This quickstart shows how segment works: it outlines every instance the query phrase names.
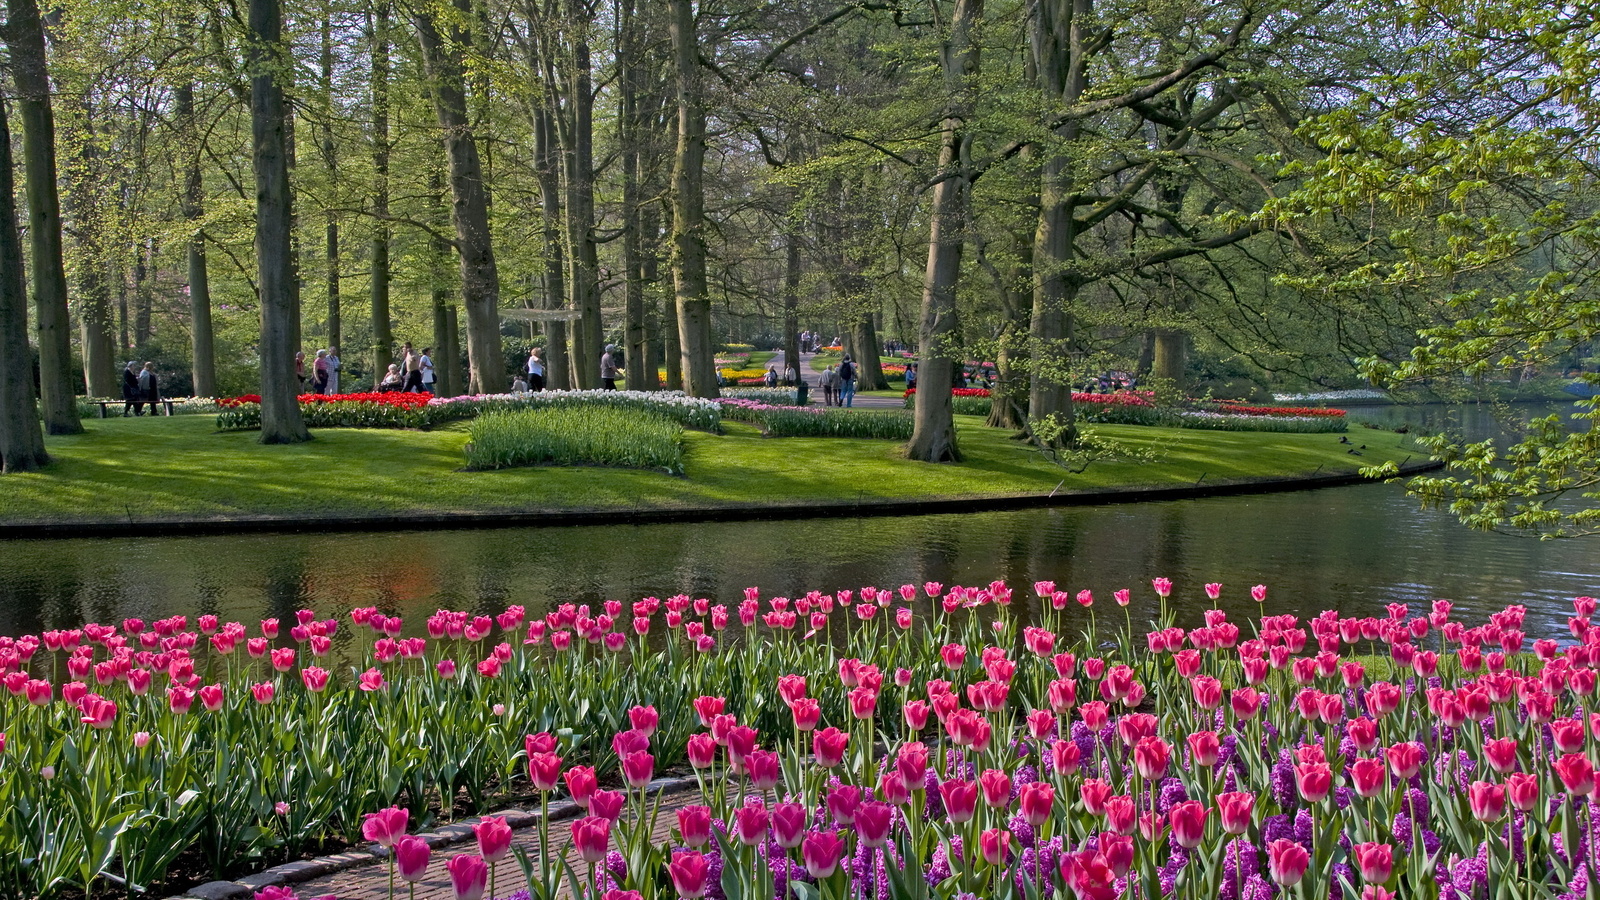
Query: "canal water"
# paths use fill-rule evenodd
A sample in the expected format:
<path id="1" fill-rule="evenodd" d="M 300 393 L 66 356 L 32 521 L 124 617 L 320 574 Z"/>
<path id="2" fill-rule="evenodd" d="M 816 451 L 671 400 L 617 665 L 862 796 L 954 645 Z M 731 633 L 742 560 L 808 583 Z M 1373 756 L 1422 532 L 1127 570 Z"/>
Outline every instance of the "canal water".
<path id="1" fill-rule="evenodd" d="M 1020 593 L 1040 579 L 1070 590 L 1091 589 L 1105 606 L 1116 588 L 1133 588 L 1138 616 L 1152 609 L 1151 577 L 1171 578 L 1179 601 L 1198 611 L 1204 582 L 1224 583 L 1224 605 L 1253 615 L 1249 586 L 1268 585 L 1268 612 L 1309 615 L 1328 607 L 1349 614 L 1381 613 L 1384 604 L 1449 599 L 1476 617 L 1515 603 L 1529 607 L 1529 632 L 1541 637 L 1561 634 L 1574 595 L 1600 595 L 1600 539 L 1547 541 L 1468 531 L 1445 512 L 1420 510 L 1399 484 L 1376 484 L 1280 494 L 1013 512 L 768 522 L 196 537 L 139 537 L 0 542 L 0 634 L 14 634 L 79 623 L 206 613 L 249 623 L 266 615 L 287 618 L 304 606 L 329 615 L 372 604 L 419 627 L 424 616 L 441 607 L 491 613 L 519 603 L 536 612 L 552 603 L 689 594 L 732 603 L 751 585 L 772 596 L 925 583 L 980 585 L 1003 579 Z M 1498 433 L 1508 425 L 1481 406 L 1352 411 L 1385 424 L 1459 428 L 1473 436 Z M 1570 409 L 1559 405 L 1514 408 L 1513 420 Z"/>

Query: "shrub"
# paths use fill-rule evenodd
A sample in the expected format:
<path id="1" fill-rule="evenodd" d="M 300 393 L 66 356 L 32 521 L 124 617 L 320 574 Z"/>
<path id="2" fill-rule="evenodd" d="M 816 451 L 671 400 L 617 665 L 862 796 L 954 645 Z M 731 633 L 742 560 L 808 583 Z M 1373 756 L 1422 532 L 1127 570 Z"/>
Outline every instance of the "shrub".
<path id="1" fill-rule="evenodd" d="M 767 437 L 842 437 L 876 439 L 907 440 L 911 437 L 914 422 L 911 416 L 899 411 L 838 408 L 818 408 L 791 406 L 775 406 L 747 400 L 730 399 L 722 401 L 724 417 L 759 425 Z"/>
<path id="2" fill-rule="evenodd" d="M 467 467 L 475 471 L 530 465 L 590 465 L 663 470 L 673 475 L 683 473 L 682 426 L 660 414 L 644 410 L 600 406 L 568 407 L 485 412 L 473 422 L 466 451 Z"/>

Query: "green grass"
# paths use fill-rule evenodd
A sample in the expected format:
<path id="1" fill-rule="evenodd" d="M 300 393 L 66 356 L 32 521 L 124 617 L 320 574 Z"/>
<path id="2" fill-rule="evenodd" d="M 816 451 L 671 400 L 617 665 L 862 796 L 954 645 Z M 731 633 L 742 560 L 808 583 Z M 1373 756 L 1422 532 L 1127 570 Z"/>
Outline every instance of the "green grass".
<path id="1" fill-rule="evenodd" d="M 330 516 L 413 512 L 682 508 L 1015 495 L 1104 489 L 1151 485 L 1213 484 L 1297 475 L 1348 473 L 1365 464 L 1425 456 L 1401 435 L 1355 428 L 1350 439 L 1369 448 L 1359 458 L 1347 454 L 1335 436 L 1215 432 L 1102 425 L 1096 432 L 1160 454 L 1159 463 L 1100 462 L 1080 474 L 1067 473 L 975 418 L 959 417 L 961 447 L 968 457 L 962 465 L 928 465 L 904 460 L 899 443 L 831 438 L 763 438 L 756 427 L 729 422 L 725 436 L 689 431 L 685 436 L 685 478 L 650 472 L 591 468 L 527 468 L 488 472 L 462 472 L 466 423 L 431 431 L 318 429 L 312 443 L 263 447 L 253 432 L 217 433 L 210 417 L 87 420 L 85 434 L 47 439 L 54 463 L 43 472 L 0 476 L 0 514 L 7 523 L 84 521 L 111 522 L 257 515 Z"/>

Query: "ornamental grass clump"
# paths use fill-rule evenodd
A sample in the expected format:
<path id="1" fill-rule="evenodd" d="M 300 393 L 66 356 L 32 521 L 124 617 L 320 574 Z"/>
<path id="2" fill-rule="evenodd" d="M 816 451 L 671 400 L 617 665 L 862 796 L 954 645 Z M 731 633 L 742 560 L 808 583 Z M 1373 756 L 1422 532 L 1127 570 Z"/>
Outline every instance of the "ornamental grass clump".
<path id="1" fill-rule="evenodd" d="M 759 425 L 767 437 L 842 437 L 872 439 L 909 440 L 913 430 L 913 419 L 903 412 L 891 410 L 861 410 L 842 408 L 820 408 L 768 405 L 756 401 L 723 399 L 723 415 L 727 418 Z"/>
<path id="2" fill-rule="evenodd" d="M 467 469 L 484 470 L 533 465 L 587 465 L 662 470 L 672 474 L 683 474 L 682 425 L 657 414 L 633 409 L 598 407 L 581 408 L 571 407 L 485 413 L 475 420 L 470 429 L 471 441 L 466 447 Z"/>

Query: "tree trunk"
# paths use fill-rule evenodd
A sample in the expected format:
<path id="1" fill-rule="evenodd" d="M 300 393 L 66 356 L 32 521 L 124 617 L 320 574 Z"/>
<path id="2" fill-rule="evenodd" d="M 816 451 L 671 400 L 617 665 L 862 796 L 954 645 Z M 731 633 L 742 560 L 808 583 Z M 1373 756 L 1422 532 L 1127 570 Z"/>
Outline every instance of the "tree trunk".
<path id="1" fill-rule="evenodd" d="M 435 394 L 444 397 L 456 396 L 454 371 L 450 367 L 450 346 L 451 334 L 449 308 L 449 291 L 441 284 L 436 284 L 432 293 L 433 363 L 435 368 Z"/>
<path id="2" fill-rule="evenodd" d="M 1073 327 L 1071 307 L 1082 284 L 1068 272 L 1077 234 L 1074 213 L 1079 201 L 1072 193 L 1071 173 L 1065 151 L 1055 146 L 1048 151 L 1041 170 L 1039 219 L 1034 244 L 1034 304 L 1030 327 L 1030 355 L 1032 363 L 1029 414 L 1042 441 L 1059 447 L 1076 442 L 1076 425 L 1072 399 L 1072 373 L 1070 351 Z M 1046 97 L 1072 103 L 1082 96 L 1086 86 L 1086 69 L 1092 0 L 1042 0 L 1034 5 L 1029 27 L 1034 68 Z M 1070 145 L 1080 134 L 1075 120 L 1056 129 L 1060 143 Z"/>
<path id="3" fill-rule="evenodd" d="M 328 175 L 330 190 L 339 180 L 337 152 L 333 132 L 334 107 L 333 100 L 333 24 L 330 16 L 324 16 L 321 25 L 320 85 L 325 99 L 324 118 L 321 130 L 320 150 Z M 326 282 L 327 298 L 327 347 L 338 348 L 342 338 L 341 277 L 340 240 L 338 215 L 331 209 L 327 209 L 324 214 Z"/>
<path id="4" fill-rule="evenodd" d="M 1152 374 L 1155 378 L 1168 380 L 1180 389 L 1184 383 L 1188 348 L 1188 336 L 1186 332 L 1174 329 L 1157 329 L 1154 334 Z"/>
<path id="5" fill-rule="evenodd" d="M 707 286 L 703 185 L 706 119 L 699 88 L 699 49 L 693 0 L 672 0 L 674 13 L 671 27 L 678 120 L 676 148 L 673 167 L 671 254 L 684 391 L 692 396 L 713 398 L 719 395 L 711 330 L 711 312 Z"/>
<path id="6" fill-rule="evenodd" d="M 800 237 L 795 228 L 790 226 L 785 235 L 784 304 L 784 330 L 782 342 L 786 367 L 793 367 L 799 380 L 803 381 L 805 376 L 800 357 L 798 316 L 799 294 L 802 272 L 801 268 Z"/>
<path id="7" fill-rule="evenodd" d="M 570 307 L 581 315 L 572 326 L 572 368 L 574 385 L 580 389 L 596 389 L 600 385 L 599 364 L 604 342 L 599 302 L 597 246 L 593 234 L 595 223 L 594 187 L 592 62 L 587 32 L 594 13 L 583 0 L 565 0 L 566 48 L 563 71 L 552 71 L 547 88 L 559 85 L 563 96 L 553 118 L 561 146 L 562 178 L 565 194 L 567 285 Z"/>
<path id="8" fill-rule="evenodd" d="M 422 10 L 414 14 L 436 115 L 444 135 L 444 144 L 449 163 L 453 220 L 460 263 L 462 301 L 466 311 L 471 393 L 499 391 L 506 372 L 500 340 L 499 279 L 488 217 L 488 195 L 473 130 L 467 116 L 464 71 L 459 47 L 465 43 L 464 35 L 454 35 L 448 43 L 439 32 L 431 14 Z M 457 9 L 470 19 L 470 6 L 463 0 L 457 0 Z"/>
<path id="9" fill-rule="evenodd" d="M 867 312 L 857 319 L 852 328 L 853 341 L 857 354 L 856 361 L 858 365 L 858 390 L 887 390 L 888 382 L 884 374 L 880 356 L 881 344 L 873 313 Z"/>
<path id="10" fill-rule="evenodd" d="M 28 323 L 28 297 L 16 206 L 10 131 L 4 101 L 0 99 L 0 473 L 24 472 L 39 469 L 48 463 L 34 390 Z"/>
<path id="11" fill-rule="evenodd" d="M 544 309 L 558 310 L 564 305 L 566 296 L 560 180 L 560 157 L 557 150 L 551 111 L 546 103 L 535 113 L 534 131 L 535 145 L 535 161 L 540 191 L 545 257 L 544 282 Z M 568 340 L 569 332 L 567 323 L 553 321 L 546 324 L 546 341 L 544 358 L 547 388 L 557 390 L 569 390 L 573 385 Z"/>
<path id="12" fill-rule="evenodd" d="M 54 122 L 42 20 L 36 0 L 8 0 L 7 36 L 23 131 L 23 149 L 32 264 L 32 285 L 37 314 L 41 401 L 45 430 L 52 435 L 82 433 L 72 381 L 71 326 L 62 248 L 61 213 L 58 193 Z"/>
<path id="13" fill-rule="evenodd" d="M 390 35 L 391 8 L 388 0 L 378 0 L 375 6 L 371 55 L 371 94 L 373 125 L 373 155 L 374 176 L 372 190 L 374 225 L 371 247 L 370 307 L 372 343 L 369 349 L 374 387 L 380 382 L 395 357 L 390 314 L 390 225 L 386 218 L 389 213 L 389 115 Z"/>
<path id="14" fill-rule="evenodd" d="M 943 123 L 938 173 L 930 214 L 929 250 L 921 308 L 919 373 L 914 432 L 906 451 L 909 458 L 929 462 L 959 461 L 951 392 L 958 348 L 950 346 L 958 324 L 956 289 L 961 267 L 971 177 L 967 159 L 970 140 L 963 128 L 969 86 L 979 71 L 979 52 L 972 40 L 972 31 L 983 12 L 983 0 L 957 0 L 943 52 L 943 70 L 949 106 Z"/>
<path id="15" fill-rule="evenodd" d="M 184 186 L 181 203 L 183 216 L 192 228 L 187 241 L 186 254 L 191 321 L 192 378 L 194 396 L 215 397 L 217 393 L 214 332 L 209 284 L 209 273 L 204 234 L 199 224 L 204 214 L 204 199 L 200 152 L 201 136 L 195 110 L 193 82 L 184 82 L 175 89 L 176 116 L 183 132 Z M 190 29 L 185 27 L 183 34 L 190 34 Z"/>
<path id="16" fill-rule="evenodd" d="M 640 70 L 643 63 L 634 0 L 621 0 L 618 30 L 618 53 L 620 96 L 619 124 L 622 159 L 623 255 L 625 316 L 624 339 L 626 350 L 625 385 L 631 391 L 653 391 L 658 389 L 657 371 L 651 366 L 651 350 L 641 254 L 643 221 L 640 208 L 641 146 L 643 131 L 639 110 Z"/>
<path id="17" fill-rule="evenodd" d="M 261 442 L 268 444 L 302 442 L 310 439 L 297 400 L 300 385 L 295 372 L 299 312 L 295 290 L 291 240 L 292 220 L 292 193 L 288 174 L 287 105 L 282 81 L 288 68 L 282 37 L 282 0 L 249 0 L 248 68 L 251 74 L 251 104 L 256 196 L 256 249 L 261 311 L 261 379 L 262 415 Z"/>

